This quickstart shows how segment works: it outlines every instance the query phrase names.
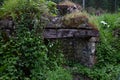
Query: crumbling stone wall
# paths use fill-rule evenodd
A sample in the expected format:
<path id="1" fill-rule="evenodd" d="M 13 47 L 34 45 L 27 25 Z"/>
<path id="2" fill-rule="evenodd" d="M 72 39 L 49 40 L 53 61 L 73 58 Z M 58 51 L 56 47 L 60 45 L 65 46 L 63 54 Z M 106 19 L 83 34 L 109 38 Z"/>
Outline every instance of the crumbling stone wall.
<path id="1" fill-rule="evenodd" d="M 96 46 L 96 42 L 99 35 L 99 34 L 98 30 L 90 29 L 86 27 L 87 28 L 81 28 L 71 29 L 55 28 L 50 27 L 46 27 L 43 33 L 44 38 L 47 39 L 55 39 L 53 40 L 59 39 L 61 42 L 62 50 L 66 59 L 68 60 L 66 61 L 74 62 L 72 63 L 76 62 L 84 65 L 88 67 L 92 67 L 95 64 L 96 60 L 95 50 Z"/>
<path id="2" fill-rule="evenodd" d="M 95 64 L 96 60 L 95 52 L 96 44 L 96 37 L 87 37 L 89 38 L 85 37 L 87 38 L 76 38 L 64 39 L 62 40 L 63 52 L 65 56 L 65 58 L 69 60 L 70 61 L 76 62 L 84 65 L 88 67 L 91 67 Z"/>

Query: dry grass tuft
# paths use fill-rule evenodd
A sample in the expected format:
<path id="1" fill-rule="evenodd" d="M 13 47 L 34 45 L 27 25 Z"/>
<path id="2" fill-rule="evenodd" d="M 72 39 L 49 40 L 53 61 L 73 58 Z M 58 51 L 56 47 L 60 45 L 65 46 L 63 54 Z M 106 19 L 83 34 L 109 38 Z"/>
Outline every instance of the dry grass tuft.
<path id="1" fill-rule="evenodd" d="M 74 13 L 66 14 L 67 15 L 63 16 L 62 20 L 64 26 L 65 25 L 67 27 L 74 27 L 78 28 L 79 26 L 84 24 L 94 29 L 97 29 L 96 25 L 97 26 L 98 26 L 96 20 L 97 22 L 96 17 L 92 16 L 91 17 L 88 13 L 84 12 L 72 12 Z M 84 27 L 85 27 L 85 26 L 84 25 Z"/>
<path id="2" fill-rule="evenodd" d="M 77 26 L 75 27 L 79 26 L 79 25 L 84 23 L 84 24 L 88 22 L 88 15 L 84 13 L 80 12 L 74 12 L 69 14 L 68 14 L 63 17 L 62 20 L 64 25 L 67 26 L 72 27 Z"/>

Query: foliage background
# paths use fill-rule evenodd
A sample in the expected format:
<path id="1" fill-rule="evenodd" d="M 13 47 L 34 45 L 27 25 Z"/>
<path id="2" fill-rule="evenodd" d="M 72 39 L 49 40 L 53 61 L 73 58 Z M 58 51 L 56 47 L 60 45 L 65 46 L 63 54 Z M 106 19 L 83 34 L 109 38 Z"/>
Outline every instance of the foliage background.
<path id="1" fill-rule="evenodd" d="M 100 9 L 106 10 L 110 12 L 118 11 L 120 7 L 120 1 L 118 0 L 115 1 L 117 2 L 114 1 L 116 0 L 99 0 L 100 1 L 96 0 L 85 0 L 86 4 L 85 2 L 86 8 L 88 7 L 92 7 L 97 9 L 102 8 Z M 75 2 L 79 4 L 81 4 L 82 7 L 82 1 L 84 0 L 69 0 Z M 57 2 L 57 3 L 62 1 L 64 0 L 50 0 L 56 2 Z M 116 7 L 115 5 L 116 4 Z"/>

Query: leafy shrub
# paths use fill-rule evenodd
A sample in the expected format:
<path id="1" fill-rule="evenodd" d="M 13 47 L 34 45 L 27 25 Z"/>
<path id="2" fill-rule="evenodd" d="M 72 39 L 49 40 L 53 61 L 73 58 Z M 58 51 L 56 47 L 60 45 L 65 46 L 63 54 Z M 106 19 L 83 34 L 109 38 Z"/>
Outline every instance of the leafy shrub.
<path id="1" fill-rule="evenodd" d="M 102 24 L 100 24 L 100 44 L 98 45 L 97 52 L 98 58 L 98 62 L 99 64 L 99 60 L 101 64 L 103 63 L 104 64 L 108 63 L 113 64 L 117 63 L 117 56 L 119 56 L 118 48 L 116 48 L 113 46 L 118 44 L 115 44 L 116 40 L 115 42 L 115 38 L 113 34 L 114 30 L 116 24 L 114 24 L 117 19 L 117 16 L 119 16 L 119 14 L 107 14 L 103 15 L 103 16 L 99 18 L 99 23 L 101 21 L 105 21 L 106 23 L 107 25 L 106 25 Z M 108 24 L 109 25 L 111 26 L 109 27 L 107 27 Z M 117 42 L 119 42 L 118 40 Z M 102 66 L 104 65 L 102 65 L 100 65 Z"/>
<path id="2" fill-rule="evenodd" d="M 49 71 L 47 75 L 47 79 L 45 80 L 72 80 L 72 78 L 69 72 L 66 70 L 62 68 L 58 67 L 55 71 Z"/>
<path id="3" fill-rule="evenodd" d="M 10 39 L 11 40 L 6 43 L 5 44 L 3 39 L 1 39 L 1 46 L 0 50 L 1 56 L 1 63 L 0 65 L 2 66 L 1 68 L 2 70 L 0 74 L 0 79 L 7 80 L 13 79 L 18 80 L 18 79 L 22 80 L 26 79 L 30 80 L 30 79 L 34 80 L 38 79 L 37 80 L 45 79 L 45 71 L 49 69 L 46 64 L 47 60 L 47 49 L 44 44 L 40 36 L 36 35 L 36 29 L 39 29 L 39 27 L 43 27 L 44 24 L 41 24 L 40 20 L 39 20 L 41 16 L 44 12 L 47 12 L 44 9 L 45 4 L 44 2 L 40 2 L 38 3 L 33 1 L 21 0 L 6 0 L 1 8 L 2 13 L 1 17 L 3 17 L 7 18 L 7 16 L 10 16 L 15 19 L 14 20 L 16 23 L 16 36 L 10 38 Z M 41 1 L 43 0 L 39 0 Z M 47 6 L 46 7 L 47 9 Z M 39 8 L 40 7 L 42 8 Z"/>
<path id="4" fill-rule="evenodd" d="M 50 68 L 54 70 L 55 69 L 59 66 L 60 66 L 65 63 L 64 55 L 62 53 L 60 44 L 62 43 L 58 40 L 57 41 L 51 42 L 49 40 L 48 46 L 47 44 L 47 48 L 49 52 L 47 53 L 48 55 L 49 60 L 50 60 L 48 64 L 50 67 Z"/>
<path id="5" fill-rule="evenodd" d="M 116 29 L 119 28 L 120 28 L 120 18 L 117 18 L 117 19 L 114 23 Z"/>
<path id="6" fill-rule="evenodd" d="M 106 28 L 109 30 L 113 30 L 115 26 L 114 23 L 120 15 L 119 13 L 114 14 L 110 14 L 106 13 L 108 14 L 104 14 L 100 16 L 97 18 L 99 22 L 102 21 L 104 21 L 110 25 L 110 28 Z M 105 25 L 100 24 L 99 23 L 99 27 L 101 28 Z"/>
<path id="7" fill-rule="evenodd" d="M 58 11 L 56 7 L 56 3 L 55 3 L 51 1 L 47 1 L 47 5 L 49 9 L 52 14 L 52 16 L 57 16 L 55 15 L 59 12 Z"/>
<path id="8" fill-rule="evenodd" d="M 51 71 L 56 70 L 59 65 L 60 67 L 63 62 L 63 56 L 61 52 L 62 51 L 57 51 L 58 49 L 58 47 L 55 47 L 59 44 L 58 43 L 54 43 L 51 47 L 51 44 L 47 44 L 49 45 L 46 47 L 43 42 L 42 38 L 39 36 L 36 37 L 35 34 L 32 33 L 28 31 L 25 32 L 21 33 L 20 33 L 18 37 L 15 39 L 10 39 L 10 41 L 6 43 L 5 44 L 1 38 L 1 40 L 0 45 L 1 43 L 0 54 L 1 61 L 0 66 L 1 64 L 0 71 L 0 79 L 6 80 L 7 79 L 18 79 L 25 80 L 23 79 L 34 80 L 45 80 L 48 76 L 46 75 L 49 70 Z M 57 74 L 58 76 L 60 75 L 58 74 Z"/>
<path id="9" fill-rule="evenodd" d="M 120 64 L 119 66 L 120 58 L 119 60 L 120 56 L 120 44 L 119 46 L 120 41 L 119 37 L 115 37 L 113 34 L 114 30 L 118 28 L 119 28 L 119 19 L 117 19 L 119 15 L 120 14 L 105 14 L 97 17 L 98 21 L 96 21 L 99 26 L 98 27 L 100 34 L 99 43 L 97 45 L 96 55 L 97 57 L 97 61 L 96 65 L 92 68 L 91 69 L 76 63 L 72 63 L 72 68 L 70 69 L 71 73 L 76 73 L 80 74 L 84 76 L 86 76 L 93 80 L 118 80 L 118 78 L 120 74 Z M 105 24 L 103 24 L 104 21 Z M 109 27 L 107 26 L 110 25 Z M 102 24 L 101 22 L 102 21 Z"/>
<path id="10" fill-rule="evenodd" d="M 3 15 L 0 15 L 1 18 L 5 18 L 12 17 L 15 22 L 16 31 L 16 35 L 11 37 L 8 42 L 4 42 L 4 40 L 1 35 L 3 35 L 0 33 L 0 74 L 0 79 L 5 80 L 45 80 L 47 76 L 46 75 L 48 70 L 52 70 L 56 69 L 56 66 L 60 65 L 62 62 L 63 55 L 61 58 L 62 53 L 58 51 L 56 52 L 57 49 L 53 46 L 57 44 L 56 43 L 51 47 L 46 46 L 43 41 L 41 34 L 43 30 L 42 29 L 45 25 L 45 23 L 42 17 L 42 14 L 47 13 L 48 13 L 49 10 L 44 0 L 6 0 L 1 8 L 0 7 L 1 11 L 0 13 Z M 48 51 L 48 50 L 52 50 L 53 51 Z M 50 53 L 50 56 L 47 54 Z M 56 55 L 60 54 L 59 55 L 59 56 Z M 51 56 L 52 55 L 54 56 Z"/>
<path id="11" fill-rule="evenodd" d="M 38 79 L 38 80 L 42 78 L 43 74 L 43 70 L 44 71 L 48 69 L 46 66 L 47 59 L 46 55 L 47 57 L 46 51 L 47 53 L 47 49 L 44 45 L 40 37 L 33 37 L 35 36 L 28 32 L 23 34 L 25 35 L 23 36 L 19 36 L 16 40 L 12 39 L 9 41 L 11 42 L 3 43 L 1 39 L 1 44 L 2 44 L 0 49 L 1 57 L 0 55 L 1 61 L 0 65 L 3 66 L 3 70 L 0 75 L 1 77 L 1 79 L 22 79 L 20 80 L 27 78 L 33 78 Z"/>
<path id="12" fill-rule="evenodd" d="M 119 67 L 120 69 L 120 65 L 116 65 L 108 64 L 106 66 L 98 67 L 94 67 L 91 69 L 87 67 L 83 66 L 79 64 L 74 64 L 74 66 L 69 70 L 73 73 L 78 73 L 84 76 L 86 76 L 90 78 L 92 80 L 117 80 L 118 77 L 120 73 L 118 72 L 120 72 Z"/>
<path id="13" fill-rule="evenodd" d="M 103 15 L 98 18 L 99 19 L 99 23 L 101 21 L 105 21 L 106 23 L 105 25 L 100 23 L 100 29 L 99 27 L 100 31 L 100 42 L 97 47 L 97 61 L 98 59 L 96 66 L 96 67 L 98 71 L 100 70 L 104 76 L 101 75 L 101 80 L 112 80 L 116 80 L 117 76 L 118 76 L 120 71 L 119 70 L 120 65 L 119 64 L 120 59 L 119 58 L 120 56 L 119 47 L 116 45 L 119 44 L 119 40 L 114 37 L 113 33 L 116 26 L 114 25 L 116 25 L 115 22 L 117 19 L 119 15 L 120 14 L 106 14 L 104 15 Z M 99 69 L 100 68 L 104 69 L 103 71 Z M 105 70 L 108 70 L 111 69 L 109 72 Z M 107 26 L 110 25 L 109 27 Z M 103 76 L 103 79 L 102 78 Z"/>

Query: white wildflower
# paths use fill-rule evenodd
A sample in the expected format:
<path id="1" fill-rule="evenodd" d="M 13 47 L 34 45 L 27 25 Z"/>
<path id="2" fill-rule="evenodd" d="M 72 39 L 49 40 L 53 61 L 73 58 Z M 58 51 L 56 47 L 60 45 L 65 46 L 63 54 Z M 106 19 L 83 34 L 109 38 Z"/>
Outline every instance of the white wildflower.
<path id="1" fill-rule="evenodd" d="M 108 24 L 104 21 L 102 21 L 99 23 L 106 25 Z"/>

